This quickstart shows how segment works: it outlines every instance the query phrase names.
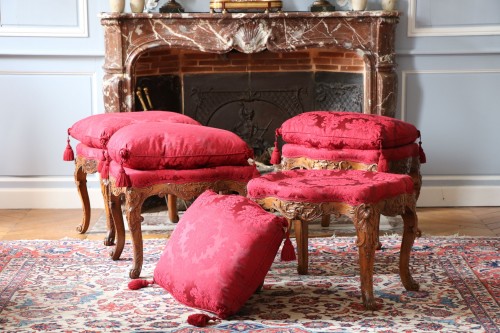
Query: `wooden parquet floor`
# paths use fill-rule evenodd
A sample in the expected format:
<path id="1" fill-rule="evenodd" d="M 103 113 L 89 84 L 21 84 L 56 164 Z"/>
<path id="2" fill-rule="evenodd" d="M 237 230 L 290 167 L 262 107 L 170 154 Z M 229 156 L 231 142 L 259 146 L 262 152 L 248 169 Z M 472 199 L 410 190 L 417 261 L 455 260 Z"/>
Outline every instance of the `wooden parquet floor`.
<path id="1" fill-rule="evenodd" d="M 0 210 L 0 240 L 17 240 L 38 239 L 55 240 L 65 238 L 102 240 L 105 234 L 79 234 L 76 230 L 76 226 L 80 224 L 82 214 L 81 209 L 56 210 L 22 209 L 20 210 Z M 458 208 L 418 208 L 419 225 L 424 235 L 433 236 L 451 236 L 455 235 L 466 236 L 500 236 L 500 207 L 462 207 Z M 92 209 L 91 227 L 102 213 L 100 209 Z M 155 234 L 144 238 L 159 238 L 163 236 Z"/>

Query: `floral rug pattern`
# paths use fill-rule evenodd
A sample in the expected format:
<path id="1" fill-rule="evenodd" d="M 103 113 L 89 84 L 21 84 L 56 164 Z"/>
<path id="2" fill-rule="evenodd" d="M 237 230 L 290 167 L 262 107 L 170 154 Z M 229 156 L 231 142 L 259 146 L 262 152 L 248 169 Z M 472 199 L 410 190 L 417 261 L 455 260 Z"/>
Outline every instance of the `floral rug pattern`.
<path id="1" fill-rule="evenodd" d="M 374 284 L 375 296 L 381 308 L 374 312 L 363 310 L 359 288 L 359 273 L 355 240 L 349 237 L 315 238 L 309 240 L 310 263 L 309 276 L 296 275 L 296 264 L 292 262 L 280 262 L 278 256 L 267 277 L 263 290 L 253 295 L 237 315 L 205 328 L 196 328 L 187 323 L 187 316 L 201 311 L 181 305 L 160 287 L 155 286 L 133 291 L 127 288 L 129 267 L 131 263 L 131 245 L 127 243 L 121 260 L 113 262 L 108 255 L 108 249 L 98 241 L 12 241 L 0 242 L 0 331 L 5 332 L 387 332 L 500 332 L 500 238 L 444 237 L 421 238 L 416 240 L 413 250 L 411 263 L 413 276 L 421 285 L 420 292 L 406 292 L 399 281 L 398 262 L 400 237 L 382 237 L 383 248 L 376 255 Z M 146 240 L 144 248 L 144 266 L 141 278 L 151 279 L 155 265 L 167 240 Z"/>

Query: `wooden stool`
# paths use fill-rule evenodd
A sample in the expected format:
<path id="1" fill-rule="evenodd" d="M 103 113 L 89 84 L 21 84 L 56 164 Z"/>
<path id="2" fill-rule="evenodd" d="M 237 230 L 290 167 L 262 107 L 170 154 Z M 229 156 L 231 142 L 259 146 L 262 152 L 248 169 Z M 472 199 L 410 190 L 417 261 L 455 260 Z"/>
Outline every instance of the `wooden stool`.
<path id="1" fill-rule="evenodd" d="M 361 288 L 363 303 L 368 310 L 375 310 L 376 306 L 373 293 L 373 272 L 375 251 L 379 243 L 379 226 L 380 214 L 391 216 L 401 215 L 404 222 L 404 229 L 399 264 L 401 281 L 406 289 L 416 291 L 420 287 L 411 276 L 409 268 L 410 253 L 415 237 L 419 236 L 412 180 L 410 176 L 354 170 L 292 170 L 267 174 L 249 181 L 247 188 L 248 197 L 259 203 L 263 208 L 275 210 L 294 223 L 298 251 L 298 274 L 308 274 L 308 222 L 326 215 L 345 215 L 352 219 L 357 233 L 356 245 L 359 249 Z"/>
<path id="2" fill-rule="evenodd" d="M 420 163 L 425 163 L 425 155 L 421 146 L 420 133 L 414 125 L 397 119 L 371 114 L 365 114 L 353 112 L 317 111 L 313 111 L 300 114 L 285 121 L 275 134 L 281 135 L 286 144 L 282 146 L 281 166 L 282 170 L 303 169 L 353 169 L 411 175 L 414 183 L 415 198 L 418 199 L 421 187 Z M 329 216 L 325 215 L 322 221 L 322 226 L 329 226 Z M 278 148 L 276 150 L 276 158 L 271 162 L 275 165 L 280 163 Z"/>
<path id="3" fill-rule="evenodd" d="M 131 278 L 138 278 L 142 269 L 143 253 L 142 235 L 140 225 L 142 220 L 141 213 L 142 204 L 147 197 L 155 195 L 174 195 L 186 200 L 191 200 L 207 189 L 224 192 L 233 192 L 245 194 L 246 182 L 259 175 L 255 165 L 249 165 L 248 160 L 253 157 L 253 151 L 240 137 L 229 131 L 211 127 L 187 124 L 158 122 L 134 124 L 122 128 L 116 131 L 107 144 L 107 152 L 111 162 L 103 168 L 108 171 L 106 175 L 101 169 L 101 176 L 105 179 L 109 179 L 109 200 L 116 231 L 116 248 L 112 255 L 115 260 L 119 258 L 124 244 L 123 224 L 119 196 L 123 194 L 125 201 L 126 215 L 132 238 L 134 254 L 134 262 L 129 274 Z"/>
<path id="4" fill-rule="evenodd" d="M 146 112 L 137 112 L 109 113 L 92 115 L 82 119 L 73 124 L 68 130 L 67 146 L 62 159 L 66 161 L 71 161 L 75 160 L 74 178 L 82 204 L 83 215 L 81 224 L 76 228 L 79 233 L 84 234 L 88 229 L 91 217 L 90 204 L 87 186 L 87 174 L 97 173 L 99 164 L 105 159 L 104 153 L 108 142 L 112 135 L 118 130 L 128 125 L 147 122 L 154 123 L 154 122 L 183 123 L 187 124 L 200 125 L 197 121 L 180 113 L 165 111 L 148 111 Z M 106 215 L 106 219 L 108 231 L 103 243 L 108 246 L 114 244 L 114 233 L 113 224 L 110 219 L 110 215 L 106 200 L 104 204 Z M 174 223 L 178 221 L 178 217 L 176 205 L 176 197 L 170 196 L 167 201 L 169 211 L 169 218 Z M 70 136 L 79 141 L 76 150 L 76 157 L 70 145 Z M 103 195 L 106 188 L 101 180 L 101 189 Z"/>
<path id="5" fill-rule="evenodd" d="M 143 259 L 143 246 L 141 226 L 143 219 L 141 215 L 141 208 L 146 198 L 155 195 L 171 194 L 185 200 L 192 200 L 208 189 L 223 193 L 237 193 L 241 195 L 246 195 L 246 185 L 249 180 L 260 175 L 254 166 L 224 166 L 201 169 L 181 170 L 136 170 L 124 168 L 132 185 L 125 187 L 116 186 L 116 179 L 120 176 L 121 166 L 113 160 L 110 165 L 109 190 L 107 194 L 116 231 L 116 246 L 110 254 L 113 260 L 118 260 L 122 252 L 125 242 L 125 235 L 120 196 L 124 197 L 126 217 L 131 235 L 133 250 L 133 263 L 129 273 L 130 278 L 134 279 L 139 277 L 142 269 Z"/>

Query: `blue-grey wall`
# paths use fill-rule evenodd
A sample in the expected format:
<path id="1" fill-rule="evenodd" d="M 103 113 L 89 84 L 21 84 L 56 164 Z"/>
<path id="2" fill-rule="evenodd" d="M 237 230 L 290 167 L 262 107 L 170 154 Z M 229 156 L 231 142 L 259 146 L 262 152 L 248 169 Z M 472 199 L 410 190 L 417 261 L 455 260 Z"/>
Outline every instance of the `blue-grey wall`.
<path id="1" fill-rule="evenodd" d="M 399 0 L 399 10 L 403 13 L 397 32 L 397 42 L 399 85 L 399 118 L 415 124 L 423 133 L 423 142 L 429 162 L 422 166 L 424 185 L 419 202 L 420 206 L 463 206 L 500 205 L 500 157 L 496 154 L 500 133 L 496 128 L 500 119 L 500 2 L 496 0 Z M 35 0 L 0 0 L 0 94 L 1 98 L 0 145 L 0 208 L 72 208 L 81 207 L 73 180 L 74 163 L 62 161 L 67 128 L 76 121 L 86 116 L 103 112 L 102 93 L 103 34 L 97 14 L 109 10 L 106 0 L 47 0 L 42 2 Z M 188 12 L 208 12 L 208 0 L 178 0 Z M 313 0 L 284 0 L 284 11 L 306 11 Z M 103 207 L 96 176 L 89 176 L 92 207 Z M 369 1 L 369 10 L 380 10 L 379 1 Z M 348 0 L 331 0 L 334 5 L 348 7 Z"/>

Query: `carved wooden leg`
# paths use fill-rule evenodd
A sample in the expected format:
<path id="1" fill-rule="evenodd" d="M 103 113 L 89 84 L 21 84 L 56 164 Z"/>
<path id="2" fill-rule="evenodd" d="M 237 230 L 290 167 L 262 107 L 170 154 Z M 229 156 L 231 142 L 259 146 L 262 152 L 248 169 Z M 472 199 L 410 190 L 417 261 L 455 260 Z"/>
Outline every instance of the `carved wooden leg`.
<path id="1" fill-rule="evenodd" d="M 324 227 L 329 227 L 330 225 L 331 218 L 330 215 L 326 214 L 328 215 L 323 215 L 321 221 L 321 226 Z"/>
<path id="2" fill-rule="evenodd" d="M 360 275 L 362 300 L 364 305 L 367 310 L 376 310 L 376 305 L 373 292 L 373 276 L 375 251 L 378 245 L 378 237 L 380 214 L 378 210 L 374 206 L 368 205 L 361 205 L 355 208 L 353 221 L 357 232 L 357 244 L 359 251 Z"/>
<path id="3" fill-rule="evenodd" d="M 90 203 L 87 188 L 87 182 L 86 178 L 87 174 L 86 173 L 81 166 L 76 166 L 74 173 L 74 177 L 75 181 L 82 204 L 83 216 L 81 224 L 75 229 L 81 234 L 84 234 L 88 229 L 90 222 L 91 214 L 90 207 Z"/>
<path id="4" fill-rule="evenodd" d="M 135 279 L 139 277 L 142 269 L 143 259 L 143 243 L 141 225 L 143 218 L 141 215 L 141 209 L 143 203 L 147 197 L 147 195 L 143 195 L 129 188 L 125 196 L 126 214 L 129 228 L 131 235 L 133 250 L 133 262 L 132 267 L 129 272 L 129 276 L 131 279 Z"/>
<path id="5" fill-rule="evenodd" d="M 405 212 L 402 216 L 404 222 L 404 226 L 402 243 L 400 253 L 400 259 L 399 263 L 400 277 L 403 284 L 406 290 L 413 291 L 419 291 L 419 284 L 412 278 L 409 265 L 411 250 L 414 243 L 415 238 L 419 235 L 417 214 L 416 216 L 415 208 L 411 208 L 407 207 Z"/>
<path id="6" fill-rule="evenodd" d="M 120 257 L 124 247 L 125 243 L 125 233 L 124 224 L 121 206 L 121 201 L 119 196 L 114 195 L 107 190 L 108 196 L 108 203 L 111 217 L 111 221 L 113 222 L 114 226 L 116 241 L 115 247 L 111 250 L 110 255 L 113 260 L 118 260 Z"/>
<path id="7" fill-rule="evenodd" d="M 176 195 L 168 194 L 167 202 L 168 214 L 169 218 L 172 223 L 176 223 L 179 221 L 179 217 L 177 207 L 177 199 Z"/>
<path id="8" fill-rule="evenodd" d="M 104 245 L 106 246 L 110 246 L 114 245 L 115 235 L 115 228 L 113 219 L 109 206 L 109 195 L 106 193 L 110 190 L 109 189 L 105 181 L 101 179 L 100 180 L 101 191 L 103 196 L 107 228 L 107 234 L 104 239 Z"/>
<path id="9" fill-rule="evenodd" d="M 297 248 L 298 258 L 298 274 L 302 275 L 306 275 L 308 272 L 308 222 L 300 220 L 294 220 L 294 227 L 296 240 L 298 249 Z"/>

